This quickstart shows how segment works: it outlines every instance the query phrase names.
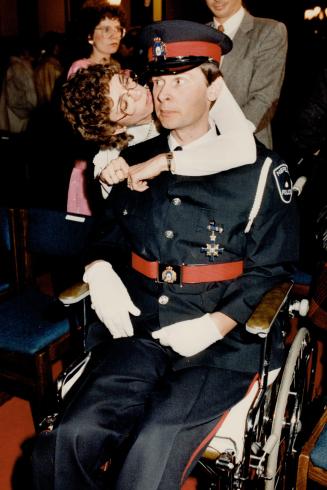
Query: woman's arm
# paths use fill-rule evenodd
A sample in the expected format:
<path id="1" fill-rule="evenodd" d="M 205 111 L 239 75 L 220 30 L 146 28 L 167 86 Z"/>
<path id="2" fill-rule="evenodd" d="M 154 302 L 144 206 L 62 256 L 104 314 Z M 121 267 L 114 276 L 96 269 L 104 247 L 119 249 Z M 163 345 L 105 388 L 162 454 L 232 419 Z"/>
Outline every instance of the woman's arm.
<path id="1" fill-rule="evenodd" d="M 119 155 L 119 150 L 113 148 L 101 150 L 96 154 L 93 160 L 94 166 L 94 178 L 99 180 L 101 188 L 102 198 L 106 199 L 110 193 L 111 187 L 115 182 L 111 181 L 108 171 L 112 161 L 114 161 Z"/>
<path id="2" fill-rule="evenodd" d="M 233 168 L 248 164 L 253 164 L 256 160 L 256 147 L 253 135 L 255 128 L 251 122 L 246 119 L 242 111 L 227 87 L 222 77 L 220 80 L 220 93 L 210 112 L 210 115 L 217 127 L 220 133 L 215 141 L 207 145 L 205 149 L 180 152 L 173 152 L 175 168 L 174 173 L 182 175 L 198 176 L 212 174 Z"/>

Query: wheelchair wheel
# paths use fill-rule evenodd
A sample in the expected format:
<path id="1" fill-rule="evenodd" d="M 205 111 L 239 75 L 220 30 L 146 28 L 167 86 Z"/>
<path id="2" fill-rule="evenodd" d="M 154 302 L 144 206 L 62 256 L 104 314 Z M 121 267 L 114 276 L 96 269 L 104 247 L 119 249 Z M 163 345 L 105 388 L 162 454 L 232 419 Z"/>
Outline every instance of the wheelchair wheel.
<path id="1" fill-rule="evenodd" d="M 295 472 L 297 457 L 296 442 L 301 429 L 302 411 L 304 407 L 308 390 L 308 366 L 312 350 L 311 345 L 309 331 L 305 328 L 301 328 L 295 337 L 288 354 L 279 386 L 277 398 L 272 421 L 271 433 L 269 439 L 274 445 L 268 457 L 266 472 L 265 490 L 292 490 L 295 486 Z"/>

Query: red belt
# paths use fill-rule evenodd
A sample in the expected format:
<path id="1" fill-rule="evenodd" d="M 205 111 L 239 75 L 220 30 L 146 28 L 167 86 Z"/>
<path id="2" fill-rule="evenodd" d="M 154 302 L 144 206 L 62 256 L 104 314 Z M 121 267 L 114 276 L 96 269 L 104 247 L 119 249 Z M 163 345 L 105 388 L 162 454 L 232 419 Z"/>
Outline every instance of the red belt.
<path id="1" fill-rule="evenodd" d="M 191 284 L 209 282 L 217 282 L 227 280 L 235 279 L 243 273 L 243 261 L 230 262 L 226 263 L 206 265 L 205 264 L 193 265 L 177 265 L 163 264 L 156 261 L 148 261 L 137 255 L 136 253 L 132 252 L 132 268 L 145 276 L 158 282 Z"/>

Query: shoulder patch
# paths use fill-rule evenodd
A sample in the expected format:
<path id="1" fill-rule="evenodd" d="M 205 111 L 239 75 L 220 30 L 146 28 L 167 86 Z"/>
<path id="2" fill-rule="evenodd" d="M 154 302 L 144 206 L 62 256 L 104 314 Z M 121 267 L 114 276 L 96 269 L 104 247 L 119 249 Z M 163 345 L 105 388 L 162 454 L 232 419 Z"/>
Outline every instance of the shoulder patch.
<path id="1" fill-rule="evenodd" d="M 290 203 L 292 199 L 292 183 L 287 164 L 283 163 L 276 167 L 273 171 L 274 176 L 277 187 L 281 200 L 286 203 Z"/>

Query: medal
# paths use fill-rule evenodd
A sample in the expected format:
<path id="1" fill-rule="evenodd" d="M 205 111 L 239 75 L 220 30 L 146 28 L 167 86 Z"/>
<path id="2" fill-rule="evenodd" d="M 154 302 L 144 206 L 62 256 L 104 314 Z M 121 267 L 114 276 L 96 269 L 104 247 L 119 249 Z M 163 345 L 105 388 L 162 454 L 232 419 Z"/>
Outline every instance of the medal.
<path id="1" fill-rule="evenodd" d="M 208 225 L 207 228 L 211 233 L 210 232 L 209 238 L 210 242 L 206 244 L 206 246 L 205 247 L 201 247 L 201 252 L 204 252 L 209 259 L 210 261 L 214 261 L 214 257 L 216 257 L 223 252 L 224 248 L 219 245 L 220 244 L 216 242 L 217 237 L 216 232 L 220 234 L 224 231 L 222 225 L 216 225 L 216 224 L 215 220 L 211 220 Z"/>

